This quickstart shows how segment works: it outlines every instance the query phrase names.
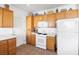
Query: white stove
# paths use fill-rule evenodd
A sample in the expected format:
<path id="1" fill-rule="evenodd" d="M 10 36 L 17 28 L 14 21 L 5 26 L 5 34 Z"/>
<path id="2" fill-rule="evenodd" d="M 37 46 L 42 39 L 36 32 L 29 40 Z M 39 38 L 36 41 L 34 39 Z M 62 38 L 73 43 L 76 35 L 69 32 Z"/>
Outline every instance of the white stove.
<path id="1" fill-rule="evenodd" d="M 36 34 L 36 47 L 37 47 L 41 48 L 46 49 L 46 35 L 40 34 Z"/>

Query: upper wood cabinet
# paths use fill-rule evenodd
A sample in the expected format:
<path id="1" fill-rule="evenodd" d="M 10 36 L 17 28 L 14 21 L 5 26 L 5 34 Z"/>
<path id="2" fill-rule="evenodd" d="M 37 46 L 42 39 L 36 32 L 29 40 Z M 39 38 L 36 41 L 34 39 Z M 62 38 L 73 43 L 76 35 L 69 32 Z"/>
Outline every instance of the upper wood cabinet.
<path id="1" fill-rule="evenodd" d="M 77 9 L 73 9 L 71 10 L 66 12 L 65 17 L 68 18 L 74 18 L 78 17 L 78 10 Z"/>
<path id="2" fill-rule="evenodd" d="M 13 26 L 13 11 L 12 11 L 8 9 L 2 8 L 0 6 L 0 27 L 9 28 L 7 27 L 12 28 Z"/>
<path id="3" fill-rule="evenodd" d="M 3 27 L 13 27 L 13 11 L 7 9 L 3 9 Z"/>
<path id="4" fill-rule="evenodd" d="M 0 8 L 0 27 L 2 27 L 2 18 L 3 14 L 2 16 L 3 11 L 2 13 L 2 8 Z"/>
<path id="5" fill-rule="evenodd" d="M 55 28 L 56 26 L 56 14 L 49 14 L 48 16 L 47 14 L 47 19 L 49 28 Z"/>
<path id="6" fill-rule="evenodd" d="M 43 21 L 45 17 L 42 15 L 38 15 L 40 16 L 34 16 L 34 28 L 36 28 L 39 21 Z"/>
<path id="7" fill-rule="evenodd" d="M 56 13 L 56 17 L 57 21 L 59 19 L 65 19 L 66 17 L 65 18 L 66 11 L 62 11 L 64 12 L 60 12 Z"/>
<path id="8" fill-rule="evenodd" d="M 37 26 L 38 20 L 39 19 L 38 16 L 34 16 L 34 28 L 38 27 Z"/>
<path id="9" fill-rule="evenodd" d="M 34 24 L 33 20 L 33 16 L 26 16 L 26 27 L 27 31 L 30 30 L 34 29 L 33 28 L 33 22 Z"/>

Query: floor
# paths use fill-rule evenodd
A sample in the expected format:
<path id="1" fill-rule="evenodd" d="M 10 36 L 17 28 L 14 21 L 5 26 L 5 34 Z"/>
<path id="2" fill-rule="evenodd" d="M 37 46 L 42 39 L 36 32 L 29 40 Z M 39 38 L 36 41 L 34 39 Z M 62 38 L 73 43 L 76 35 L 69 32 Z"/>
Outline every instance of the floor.
<path id="1" fill-rule="evenodd" d="M 42 49 L 38 48 L 37 48 L 34 46 L 28 44 L 24 44 L 26 45 L 23 45 L 17 48 L 17 52 L 16 55 L 56 55 L 56 52 L 54 52 Z"/>

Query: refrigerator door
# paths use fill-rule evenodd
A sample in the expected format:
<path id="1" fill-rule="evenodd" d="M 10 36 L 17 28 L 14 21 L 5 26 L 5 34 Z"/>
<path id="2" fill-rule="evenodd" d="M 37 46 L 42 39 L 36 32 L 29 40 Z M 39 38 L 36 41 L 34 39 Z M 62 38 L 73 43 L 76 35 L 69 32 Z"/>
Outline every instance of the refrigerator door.
<path id="1" fill-rule="evenodd" d="M 57 21 L 57 54 L 62 55 L 77 55 L 78 53 L 78 20 L 79 22 L 78 18 L 73 18 L 75 19 L 66 19 L 68 20 L 64 19 L 60 21 Z"/>

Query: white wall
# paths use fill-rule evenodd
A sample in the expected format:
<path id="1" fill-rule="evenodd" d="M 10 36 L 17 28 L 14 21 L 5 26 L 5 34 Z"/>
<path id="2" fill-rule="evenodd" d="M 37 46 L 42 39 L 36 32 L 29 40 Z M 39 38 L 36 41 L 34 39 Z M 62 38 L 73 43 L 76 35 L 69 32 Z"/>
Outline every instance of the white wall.
<path id="1" fill-rule="evenodd" d="M 25 35 L 26 31 L 26 12 L 23 10 L 18 8 L 11 5 L 11 9 L 13 9 L 14 13 L 14 31 L 16 35 L 17 41 L 17 46 L 19 46 L 23 44 L 26 44 L 26 33 Z"/>

